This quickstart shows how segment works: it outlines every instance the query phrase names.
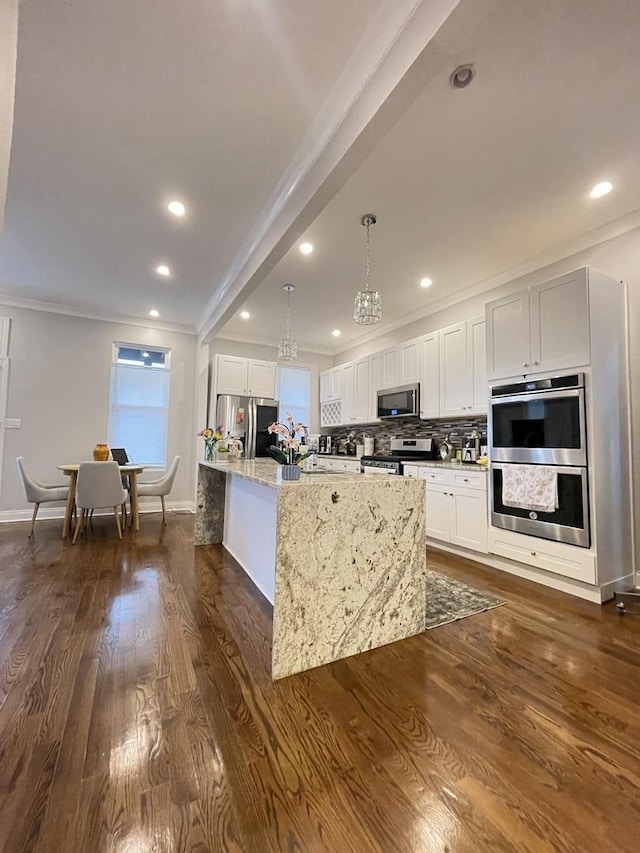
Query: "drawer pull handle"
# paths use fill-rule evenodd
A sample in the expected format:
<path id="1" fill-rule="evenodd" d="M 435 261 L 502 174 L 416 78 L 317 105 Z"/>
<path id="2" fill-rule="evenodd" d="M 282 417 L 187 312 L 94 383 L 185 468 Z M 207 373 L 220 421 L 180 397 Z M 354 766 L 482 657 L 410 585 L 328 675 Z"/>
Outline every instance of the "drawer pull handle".
<path id="1" fill-rule="evenodd" d="M 537 555 L 535 551 L 531 551 L 531 556 L 535 556 L 534 557 Z"/>
<path id="2" fill-rule="evenodd" d="M 464 482 L 468 482 L 469 481 L 468 478 L 464 478 Z"/>

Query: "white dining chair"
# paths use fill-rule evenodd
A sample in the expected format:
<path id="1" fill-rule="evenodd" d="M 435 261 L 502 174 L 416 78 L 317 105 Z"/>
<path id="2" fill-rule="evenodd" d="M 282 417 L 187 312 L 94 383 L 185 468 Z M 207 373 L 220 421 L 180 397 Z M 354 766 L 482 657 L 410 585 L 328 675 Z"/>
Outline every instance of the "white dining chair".
<path id="1" fill-rule="evenodd" d="M 75 544 L 81 529 L 85 527 L 88 512 L 98 508 L 113 507 L 119 539 L 122 539 L 122 530 L 118 513 L 118 507 L 122 511 L 124 519 L 125 505 L 128 494 L 127 490 L 123 488 L 118 462 L 81 462 L 79 468 L 76 487 L 76 505 L 79 510 L 72 543 Z"/>
<path id="2" fill-rule="evenodd" d="M 18 456 L 16 460 L 18 472 L 22 483 L 27 501 L 34 504 L 31 527 L 29 535 L 29 538 L 33 536 L 35 523 L 40 504 L 45 502 L 62 501 L 66 501 L 69 489 L 67 485 L 50 485 L 39 482 L 29 475 L 26 469 L 23 456 Z"/>
<path id="3" fill-rule="evenodd" d="M 170 465 L 163 476 L 153 481 L 141 482 L 137 483 L 137 496 L 160 497 L 162 506 L 163 524 L 166 524 L 165 496 L 169 494 L 172 488 L 180 460 L 180 456 L 175 456 Z"/>

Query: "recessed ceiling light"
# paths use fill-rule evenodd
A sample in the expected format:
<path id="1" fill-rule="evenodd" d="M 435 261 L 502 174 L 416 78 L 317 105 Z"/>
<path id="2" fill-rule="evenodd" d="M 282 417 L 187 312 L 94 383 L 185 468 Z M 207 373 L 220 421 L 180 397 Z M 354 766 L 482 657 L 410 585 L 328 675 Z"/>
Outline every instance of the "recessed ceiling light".
<path id="1" fill-rule="evenodd" d="M 474 76 L 474 69 L 472 65 L 467 64 L 458 66 L 453 72 L 450 77 L 450 84 L 452 88 L 459 89 L 464 88 L 470 84 Z"/>
<path id="2" fill-rule="evenodd" d="M 305 242 L 299 245 L 300 252 L 306 255 L 310 254 L 313 250 L 314 246 L 309 242 Z"/>
<path id="3" fill-rule="evenodd" d="M 433 281 L 429 278 L 425 277 L 420 280 L 420 285 L 422 288 L 426 288 L 432 285 Z"/>
<path id="4" fill-rule="evenodd" d="M 171 272 L 169 267 L 165 265 L 158 265 L 160 266 L 156 267 L 156 272 L 160 275 L 165 277 L 169 276 Z"/>
<path id="5" fill-rule="evenodd" d="M 159 317 L 159 312 L 155 309 L 151 309 L 149 312 L 149 316 L 156 318 Z"/>
<path id="6" fill-rule="evenodd" d="M 173 200 L 166 206 L 170 213 L 177 217 L 181 217 L 185 215 L 186 210 L 185 205 L 181 202 L 177 200 Z"/>
<path id="7" fill-rule="evenodd" d="M 608 181 L 603 181 L 596 184 L 590 191 L 589 196 L 591 199 L 595 199 L 600 198 L 608 194 L 613 189 L 613 185 Z"/>
<path id="8" fill-rule="evenodd" d="M 335 329 L 331 332 L 334 337 L 338 337 L 341 335 L 341 331 L 339 329 Z"/>
<path id="9" fill-rule="evenodd" d="M 245 310 L 240 313 L 241 318 L 245 319 L 245 320 L 250 318 L 250 316 L 251 316 L 249 312 Z"/>

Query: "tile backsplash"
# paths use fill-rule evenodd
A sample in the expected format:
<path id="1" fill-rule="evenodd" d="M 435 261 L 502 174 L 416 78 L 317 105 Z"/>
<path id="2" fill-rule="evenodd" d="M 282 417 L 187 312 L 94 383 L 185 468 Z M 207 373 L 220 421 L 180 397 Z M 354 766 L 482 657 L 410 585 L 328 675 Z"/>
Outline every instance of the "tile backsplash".
<path id="1" fill-rule="evenodd" d="M 362 441 L 362 435 L 374 437 L 375 453 L 384 453 L 389 451 L 391 438 L 434 438 L 437 445 L 448 436 L 455 449 L 461 449 L 468 435 L 475 429 L 482 436 L 481 443 L 486 443 L 487 421 L 486 415 L 466 418 L 423 420 L 403 420 L 385 421 L 373 424 L 350 427 L 337 427 L 326 431 L 331 433 L 334 442 L 341 438 L 346 438 L 350 433 L 354 434 L 358 443 Z"/>

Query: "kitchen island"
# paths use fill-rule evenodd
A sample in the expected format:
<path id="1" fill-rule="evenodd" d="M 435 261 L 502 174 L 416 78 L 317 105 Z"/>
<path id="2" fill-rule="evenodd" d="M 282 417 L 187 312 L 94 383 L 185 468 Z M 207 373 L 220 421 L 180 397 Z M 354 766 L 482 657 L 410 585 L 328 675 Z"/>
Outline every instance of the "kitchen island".
<path id="1" fill-rule="evenodd" d="M 334 472 L 303 473 L 298 481 L 283 480 L 281 466 L 269 459 L 220 464 L 201 462 L 199 466 L 195 545 L 223 544 L 273 606 L 272 678 L 279 678 L 411 636 L 425 630 L 426 574 L 424 481 L 400 477 L 382 477 Z"/>

